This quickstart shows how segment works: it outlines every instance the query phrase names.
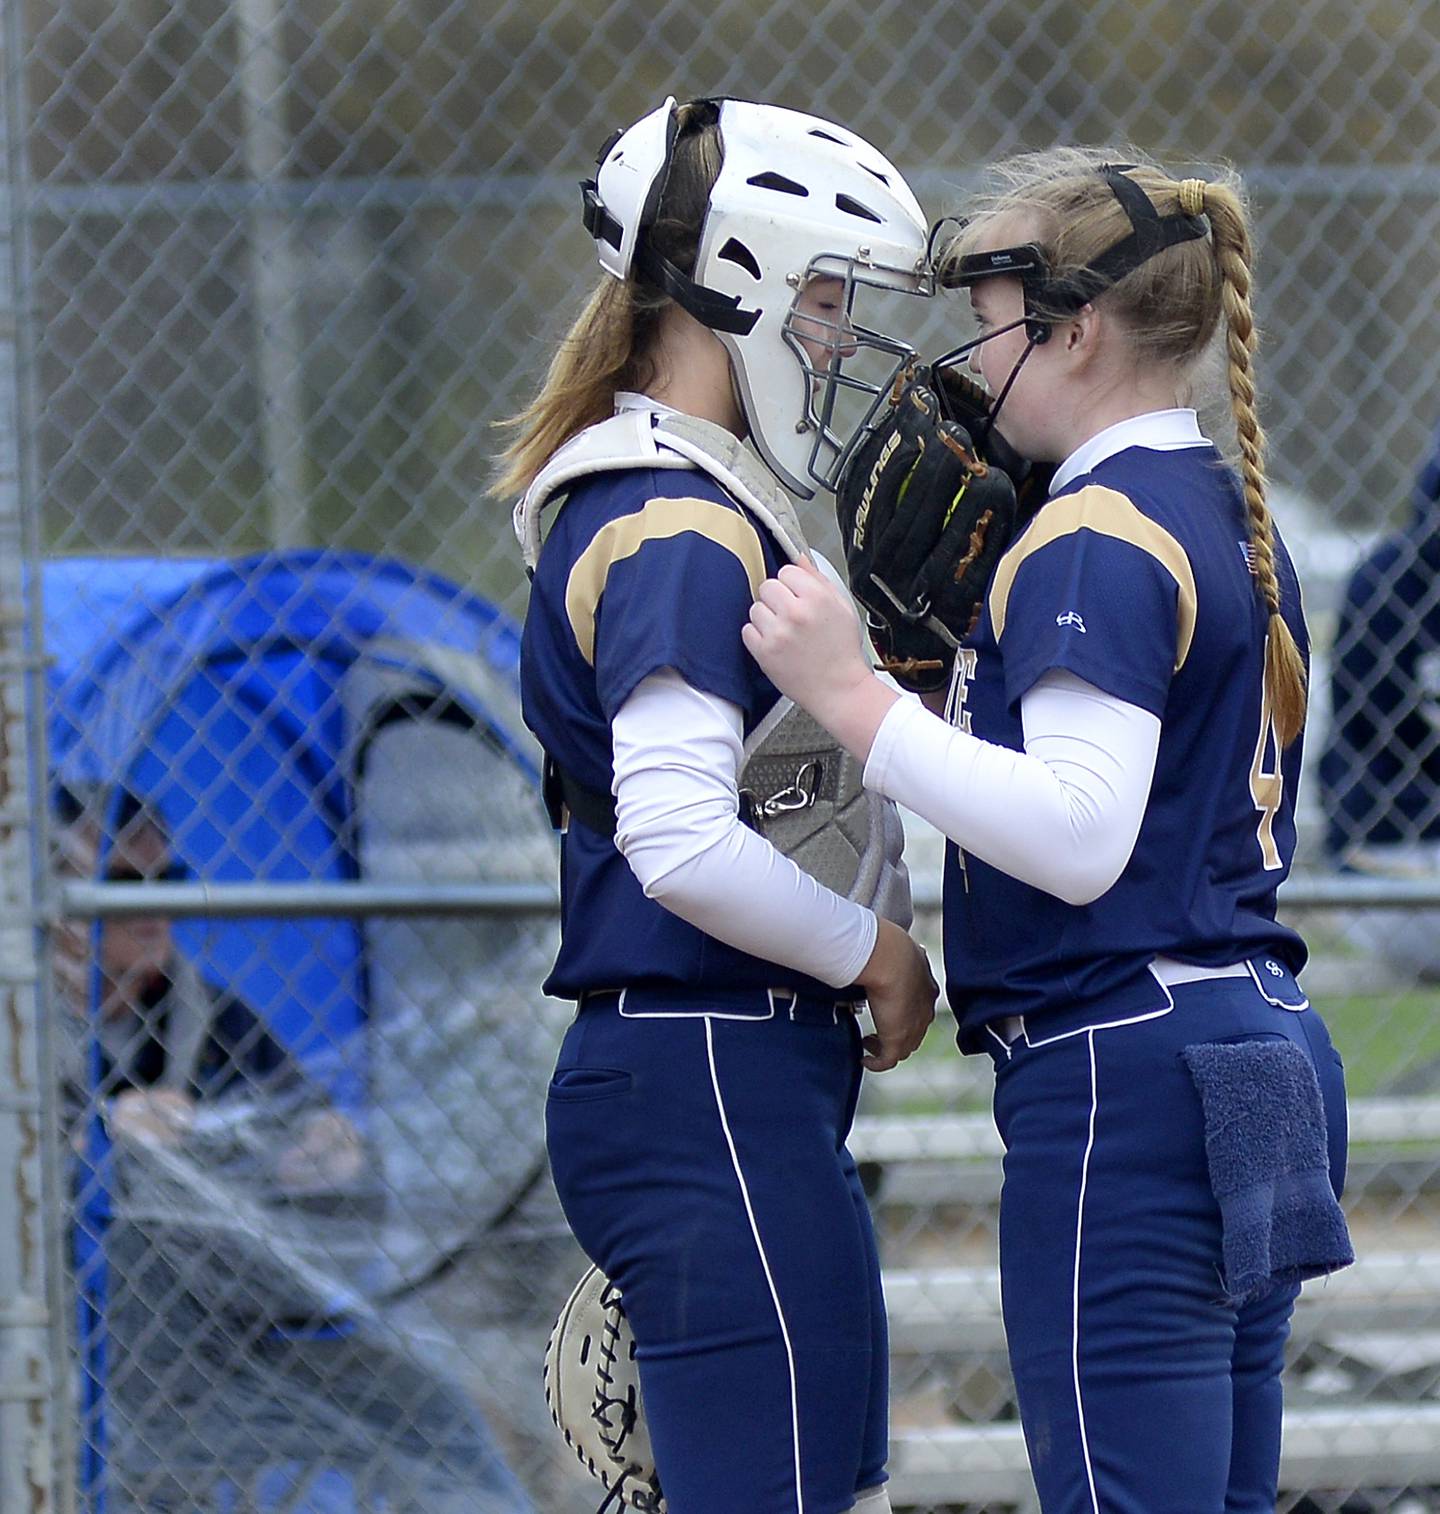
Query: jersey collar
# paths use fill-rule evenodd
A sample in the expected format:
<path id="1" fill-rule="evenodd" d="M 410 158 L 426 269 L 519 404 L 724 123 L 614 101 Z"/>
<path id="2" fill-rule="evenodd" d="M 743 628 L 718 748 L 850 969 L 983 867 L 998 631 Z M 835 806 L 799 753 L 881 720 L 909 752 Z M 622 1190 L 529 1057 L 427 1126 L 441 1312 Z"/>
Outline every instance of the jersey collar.
<path id="1" fill-rule="evenodd" d="M 1136 447 L 1159 451 L 1166 451 L 1211 445 L 1201 431 L 1196 411 L 1190 407 L 1154 411 L 1128 418 L 1102 430 L 1073 451 L 1058 468 L 1050 485 L 1050 495 L 1058 494 L 1075 479 L 1091 471 L 1102 461 L 1123 451 Z"/>
<path id="2" fill-rule="evenodd" d="M 614 396 L 614 409 L 616 414 L 637 411 L 648 411 L 661 415 L 678 415 L 682 413 L 674 408 L 640 393 L 628 391 L 617 391 Z"/>

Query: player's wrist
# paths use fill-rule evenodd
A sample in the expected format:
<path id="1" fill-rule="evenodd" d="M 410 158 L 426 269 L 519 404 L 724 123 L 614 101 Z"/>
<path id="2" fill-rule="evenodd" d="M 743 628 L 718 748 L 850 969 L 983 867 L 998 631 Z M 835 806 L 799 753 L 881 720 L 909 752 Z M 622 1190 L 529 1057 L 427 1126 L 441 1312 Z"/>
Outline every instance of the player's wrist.
<path id="1" fill-rule="evenodd" d="M 877 917 L 877 930 L 875 942 L 868 959 L 856 979 L 857 983 L 870 994 L 880 994 L 895 989 L 905 978 L 915 948 L 907 932 L 893 922 L 883 917 Z"/>
<path id="2" fill-rule="evenodd" d="M 895 689 L 884 684 L 870 668 L 858 663 L 853 672 L 848 671 L 832 680 L 817 708 L 810 709 L 816 719 L 862 764 L 867 760 L 877 733 L 893 705 L 902 697 Z"/>

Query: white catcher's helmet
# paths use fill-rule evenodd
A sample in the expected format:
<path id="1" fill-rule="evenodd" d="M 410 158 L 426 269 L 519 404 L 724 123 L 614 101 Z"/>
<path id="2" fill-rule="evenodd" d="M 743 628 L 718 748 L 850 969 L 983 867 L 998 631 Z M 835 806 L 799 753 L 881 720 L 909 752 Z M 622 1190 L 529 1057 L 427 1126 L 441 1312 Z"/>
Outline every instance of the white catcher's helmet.
<path id="1" fill-rule="evenodd" d="M 851 320 L 857 288 L 865 286 L 923 295 L 933 293 L 927 258 L 927 227 L 918 202 L 895 167 L 857 134 L 825 120 L 776 106 L 729 99 L 717 100 L 723 165 L 709 197 L 693 276 L 683 273 L 646 243 L 666 185 L 679 128 L 673 97 L 602 148 L 596 178 L 583 184 L 586 221 L 605 271 L 661 290 L 716 333 L 728 350 L 738 399 L 758 453 L 785 486 L 806 499 L 819 487 L 833 489 L 850 443 L 877 408 L 900 369 L 915 356 L 912 347 Z M 795 314 L 794 301 L 810 279 L 828 276 L 843 281 L 843 314 L 834 320 Z M 841 435 L 835 430 L 836 404 L 843 391 L 866 397 L 864 408 Z M 813 365 L 799 339 L 818 335 L 830 348 L 826 366 Z"/>

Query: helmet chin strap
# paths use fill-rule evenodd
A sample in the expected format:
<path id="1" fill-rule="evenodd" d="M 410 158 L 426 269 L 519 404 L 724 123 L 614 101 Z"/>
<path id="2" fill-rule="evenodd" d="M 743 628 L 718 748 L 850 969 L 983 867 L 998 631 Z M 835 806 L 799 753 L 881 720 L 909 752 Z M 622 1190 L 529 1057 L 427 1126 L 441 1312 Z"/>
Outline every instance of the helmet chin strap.
<path id="1" fill-rule="evenodd" d="M 987 341 L 1022 327 L 1027 330 L 1027 343 L 986 414 L 982 432 L 971 439 L 975 446 L 982 449 L 995 425 L 1004 402 L 1009 395 L 1023 367 L 1034 350 L 1048 338 L 1049 326 L 1038 326 L 1029 316 L 1021 318 L 947 352 L 935 360 L 932 366 L 936 369 L 954 366 Z"/>
<path id="2" fill-rule="evenodd" d="M 1026 346 L 1014 365 L 999 394 L 990 407 L 985 420 L 983 436 L 974 439 L 977 446 L 982 448 L 990 433 L 994 428 L 1001 409 L 1016 381 L 1022 368 L 1037 346 L 1041 344 L 1041 336 L 1034 330 L 1030 328 Z"/>

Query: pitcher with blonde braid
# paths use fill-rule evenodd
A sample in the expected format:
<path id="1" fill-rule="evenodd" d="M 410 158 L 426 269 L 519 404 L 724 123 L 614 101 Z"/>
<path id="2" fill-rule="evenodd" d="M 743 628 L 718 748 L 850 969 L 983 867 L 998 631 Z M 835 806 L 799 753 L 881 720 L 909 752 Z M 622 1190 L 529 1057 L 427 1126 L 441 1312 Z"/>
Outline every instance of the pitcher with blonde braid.
<path id="1" fill-rule="evenodd" d="M 1065 149 L 1008 161 L 941 261 L 940 282 L 968 290 L 979 333 L 940 362 L 967 359 L 991 393 L 988 420 L 1024 457 L 1057 465 L 1048 496 L 999 562 L 978 625 L 961 641 L 942 714 L 879 683 L 845 639 L 852 612 L 836 589 L 798 565 L 762 584 L 744 638 L 763 668 L 864 763 L 866 782 L 932 821 L 949 837 L 944 907 L 947 980 L 961 1051 L 994 1059 L 996 1121 L 1006 1147 L 999 1255 L 1007 1337 L 1030 1459 L 1044 1514 L 1216 1514 L 1276 1507 L 1283 1351 L 1300 1282 L 1353 1260 L 1339 1198 L 1345 1163 L 1344 1075 L 1323 1023 L 1297 984 L 1307 950 L 1276 918 L 1276 890 L 1291 866 L 1306 693 L 1306 636 L 1295 573 L 1266 505 L 1264 438 L 1257 413 L 1250 225 L 1236 180 L 1178 179 L 1129 153 Z M 1193 404 L 1207 354 L 1220 347 L 1238 447 L 1237 470 L 1202 433 Z"/>

